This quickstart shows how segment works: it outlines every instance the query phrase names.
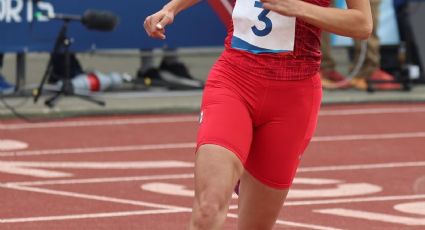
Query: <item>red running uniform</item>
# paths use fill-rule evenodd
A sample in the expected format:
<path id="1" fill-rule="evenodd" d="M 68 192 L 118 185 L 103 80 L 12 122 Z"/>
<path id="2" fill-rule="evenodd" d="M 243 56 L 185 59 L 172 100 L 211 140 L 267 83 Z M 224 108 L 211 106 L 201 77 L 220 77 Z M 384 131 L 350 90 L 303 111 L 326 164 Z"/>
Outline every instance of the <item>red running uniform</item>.
<path id="1" fill-rule="evenodd" d="M 211 70 L 205 87 L 201 109 L 200 125 L 197 144 L 198 148 L 204 144 L 215 144 L 228 149 L 238 156 L 247 171 L 264 184 L 279 189 L 289 188 L 292 182 L 301 157 L 311 138 L 316 127 L 322 94 L 320 80 L 318 73 L 321 58 L 320 49 L 320 29 L 295 18 L 291 18 L 263 9 L 260 1 L 252 0 L 237 0 L 232 15 L 233 20 L 225 44 L 226 49 Z M 308 0 L 308 2 L 324 7 L 329 6 L 330 0 Z"/>

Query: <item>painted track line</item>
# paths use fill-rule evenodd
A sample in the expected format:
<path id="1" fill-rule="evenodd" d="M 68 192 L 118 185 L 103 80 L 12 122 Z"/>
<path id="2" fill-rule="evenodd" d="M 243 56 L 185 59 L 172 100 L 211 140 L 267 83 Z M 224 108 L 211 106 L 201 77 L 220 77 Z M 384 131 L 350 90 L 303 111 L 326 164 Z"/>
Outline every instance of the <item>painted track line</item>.
<path id="1" fill-rule="evenodd" d="M 0 187 L 17 190 L 24 191 L 34 192 L 46 194 L 85 199 L 117 203 L 149 207 L 156 208 L 161 208 L 166 209 L 163 211 L 169 213 L 190 212 L 193 210 L 190 208 L 182 207 L 159 204 L 147 202 L 132 200 L 109 197 L 93 195 L 71 192 L 59 191 L 50 189 L 27 187 L 20 186 L 4 185 L 0 184 Z M 279 220 L 277 220 L 277 224 L 299 227 L 316 230 L 341 230 L 339 229 L 317 225 L 301 223 Z M 66 216 L 61 219 L 61 218 L 57 216 L 49 217 L 39 217 L 38 221 L 44 221 L 63 220 L 63 218 L 71 219 L 76 219 L 87 218 L 86 213 L 81 215 Z M 37 221 L 36 217 L 31 218 L 11 219 L 0 219 L 0 223 L 4 223 L 19 220 L 19 222 L 32 222 Z M 234 218 L 238 218 L 237 214 L 228 213 L 228 217 Z M 104 214 L 102 215 L 109 215 L 104 217 L 111 217 L 111 214 Z M 146 211 L 145 215 L 153 213 Z M 90 218 L 99 218 L 99 216 L 97 217 L 94 216 Z M 124 216 L 121 212 L 120 216 Z"/>
<path id="2" fill-rule="evenodd" d="M 323 110 L 318 114 L 321 116 L 342 116 L 361 115 L 368 115 L 379 114 L 377 115 L 386 114 L 391 114 L 412 113 L 421 113 L 425 112 L 425 107 L 420 107 L 418 108 L 379 108 L 357 109 L 346 109 L 336 110 L 338 109 L 332 110 Z"/>
<path id="3" fill-rule="evenodd" d="M 0 219 L 0 224 L 13 223 L 38 222 L 47 221 L 75 220 L 78 219 L 108 218 L 117 217 L 123 217 L 141 215 L 165 214 L 172 213 L 179 213 L 187 210 L 183 209 L 162 209 L 160 210 L 143 210 L 137 211 L 115 212 L 102 213 L 80 214 L 69 215 L 51 216 L 30 217 L 24 218 L 16 218 Z"/>
<path id="4" fill-rule="evenodd" d="M 76 198 L 85 199 L 94 201 L 94 200 L 98 201 L 122 204 L 140 206 L 153 208 L 170 209 L 174 210 L 177 209 L 181 209 L 181 207 L 169 205 L 165 205 L 147 202 L 133 200 L 125 199 L 94 195 L 80 193 L 74 192 L 61 191 L 44 188 L 28 187 L 23 186 L 7 185 L 0 184 L 0 188 L 14 189 L 15 190 L 33 192 L 45 194 Z"/>
<path id="5" fill-rule="evenodd" d="M 0 157 L 6 157 L 47 155 L 66 154 L 78 154 L 114 152 L 131 151 L 159 150 L 166 149 L 174 149 L 195 148 L 196 143 L 192 142 L 182 143 L 158 144 L 138 145 L 116 146 L 95 147 L 81 148 L 50 149 L 44 150 L 34 150 L 14 151 L 0 152 Z M 425 132 L 411 132 L 407 133 L 399 133 L 377 134 L 369 134 L 349 135 L 327 136 L 323 136 L 313 137 L 312 142 L 326 142 L 349 141 L 374 140 L 404 139 L 409 138 L 425 138 Z"/>
<path id="6" fill-rule="evenodd" d="M 68 173 L 51 170 L 52 169 L 77 169 L 108 170 L 128 170 L 157 169 L 164 168 L 168 169 L 175 168 L 193 168 L 194 164 L 191 162 L 175 161 L 169 160 L 171 161 L 132 161 L 110 162 L 85 162 L 81 161 L 75 162 L 60 162 L 56 161 L 48 162 L 26 161 L 0 161 L 0 172 L 8 174 L 13 174 L 36 177 L 49 178 L 72 177 L 73 173 Z"/>
<path id="7" fill-rule="evenodd" d="M 326 166 L 308 167 L 303 167 L 299 168 L 297 172 L 311 172 L 332 171 L 357 170 L 372 169 L 396 168 L 411 167 L 424 167 L 425 165 L 425 161 L 416 161 L 414 162 L 401 162 L 387 163 L 367 164 L 345 165 Z"/>
<path id="8" fill-rule="evenodd" d="M 411 132 L 407 133 L 398 133 L 376 134 L 370 134 L 348 135 L 326 136 L 313 137 L 311 142 L 325 142 L 344 141 L 352 141 L 373 140 L 378 140 L 395 139 L 416 138 L 421 138 L 425 137 L 425 132 Z"/>
<path id="9" fill-rule="evenodd" d="M 116 146 L 97 147 L 79 148 L 52 149 L 42 150 L 32 150 L 4 152 L 0 152 L 0 157 L 21 156 L 31 156 L 46 155 L 69 154 L 76 154 L 99 153 L 113 152 L 134 151 L 158 150 L 171 149 L 178 149 L 195 148 L 197 143 L 173 143 L 171 144 L 158 144 L 138 145 Z"/>
<path id="10" fill-rule="evenodd" d="M 310 224 L 294 222 L 290 221 L 286 221 L 278 219 L 277 221 L 276 219 L 276 224 L 284 225 L 301 228 L 304 228 L 312 230 L 341 230 L 343 229 L 329 227 L 320 225 Z M 230 213 L 229 212 L 227 216 L 233 218 L 238 218 L 238 215 L 236 214 Z"/>
<path id="11" fill-rule="evenodd" d="M 399 224 L 410 226 L 425 226 L 425 218 L 421 217 L 411 217 L 394 215 L 390 214 L 378 213 L 365 211 L 361 211 L 349 209 L 341 208 L 331 208 L 329 209 L 325 209 L 313 210 L 313 212 L 338 216 L 353 218 L 363 219 L 371 221 L 380 221 L 380 222 L 396 224 L 401 225 Z"/>
<path id="12" fill-rule="evenodd" d="M 49 168 L 82 169 L 140 169 L 163 168 L 191 168 L 195 165 L 191 162 L 175 161 L 171 160 L 167 161 L 140 161 L 102 162 L 85 162 L 81 161 L 77 162 L 65 162 L 51 161 L 47 162 L 29 161 L 0 161 L 0 168 L 4 166 L 16 167 L 33 168 Z"/>
<path id="13" fill-rule="evenodd" d="M 197 122 L 198 118 L 197 116 L 170 116 L 172 117 L 149 118 L 118 119 L 93 120 L 85 121 L 72 121 L 52 122 L 32 123 L 10 124 L 5 125 L 0 123 L 0 130 L 8 130 L 31 129 L 36 129 L 59 128 L 70 128 L 83 127 L 106 126 L 128 125 L 157 124 L 172 123 L 176 123 Z"/>
<path id="14" fill-rule="evenodd" d="M 377 196 L 367 197 L 353 198 L 331 199 L 320 200 L 298 201 L 289 201 L 285 202 L 285 206 L 298 206 L 319 205 L 337 204 L 346 203 L 352 203 L 373 202 L 391 201 L 404 200 L 418 200 L 425 199 L 425 194 L 418 194 L 416 195 L 408 195 L 386 196 Z"/>
<path id="15" fill-rule="evenodd" d="M 12 182 L 6 183 L 7 185 L 26 186 L 56 185 L 65 184 L 85 184 L 102 183 L 125 182 L 141 181 L 160 180 L 183 179 L 188 179 L 193 178 L 193 173 L 189 174 L 180 174 L 158 175 L 143 176 L 125 177 L 118 177 L 96 178 L 74 179 L 51 180 L 45 181 Z M 368 164 L 344 165 L 325 166 L 311 167 L 300 167 L 297 172 L 299 173 L 310 172 L 336 171 L 355 170 L 380 169 L 391 169 L 409 167 L 425 167 L 425 161 L 421 161 L 417 162 L 398 162 L 390 163 Z"/>
<path id="16" fill-rule="evenodd" d="M 191 209 L 185 208 L 169 210 L 145 210 L 137 211 L 115 212 L 102 213 L 82 214 L 54 216 L 29 217 L 25 218 L 18 218 L 0 219 L 0 224 L 22 223 L 31 222 L 54 221 L 72 220 L 81 219 L 107 218 L 122 217 L 144 215 L 166 214 L 186 212 L 191 212 Z M 289 221 L 277 220 L 276 223 L 281 225 L 285 225 L 304 228 L 318 230 L 340 230 L 340 229 L 316 225 L 301 223 L 293 222 Z M 237 219 L 239 217 L 235 214 L 229 213 L 228 217 Z"/>
<path id="17" fill-rule="evenodd" d="M 290 221 L 286 221 L 280 220 L 279 219 L 275 222 L 278 224 L 287 225 L 295 227 L 299 227 L 308 229 L 319 230 L 341 230 L 343 229 L 330 227 L 319 225 L 307 224 L 303 223 L 299 223 Z"/>
<path id="18" fill-rule="evenodd" d="M 190 179 L 194 178 L 194 174 L 193 173 L 189 174 L 179 174 L 159 175 L 145 176 L 123 177 L 97 178 L 79 179 L 68 179 L 58 180 L 38 181 L 20 182 L 16 182 L 4 183 L 4 185 L 25 186 L 31 186 L 54 185 L 77 184 L 83 184 L 106 183 L 112 183 L 127 182 L 142 181 L 161 180 L 184 179 Z"/>
<path id="19" fill-rule="evenodd" d="M 32 129 L 64 128 L 86 127 L 99 126 L 135 125 L 152 124 L 197 122 L 198 120 L 198 116 L 167 116 L 169 117 L 147 118 L 137 118 L 115 119 L 94 120 L 84 121 L 71 121 L 32 123 L 8 124 L 0 124 L 0 130 L 9 130 Z M 357 115 L 390 114 L 413 113 L 421 113 L 425 112 L 425 107 L 420 107 L 418 108 L 380 108 L 358 109 L 325 110 L 320 111 L 319 116 L 346 116 Z"/>
<path id="20" fill-rule="evenodd" d="M 415 195 L 405 195 L 383 196 L 377 196 L 367 197 L 351 198 L 329 199 L 317 200 L 319 199 L 309 200 L 301 200 L 297 201 L 289 200 L 285 201 L 284 206 L 307 206 L 318 205 L 341 204 L 359 203 L 368 202 L 381 202 L 390 201 L 417 200 L 421 200 L 425 199 L 425 194 L 419 194 Z M 238 208 L 238 205 L 229 205 L 229 209 L 233 210 Z"/>

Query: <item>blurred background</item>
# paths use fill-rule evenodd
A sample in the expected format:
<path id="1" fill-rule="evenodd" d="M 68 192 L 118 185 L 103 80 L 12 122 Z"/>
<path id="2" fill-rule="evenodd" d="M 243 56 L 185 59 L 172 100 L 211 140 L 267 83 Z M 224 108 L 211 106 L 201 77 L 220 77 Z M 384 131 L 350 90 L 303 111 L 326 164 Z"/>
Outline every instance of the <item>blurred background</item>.
<path id="1" fill-rule="evenodd" d="M 189 218 L 193 201 L 193 167 L 199 118 L 198 114 L 204 86 L 209 70 L 222 51 L 227 26 L 231 20 L 232 0 L 214 0 L 202 1 L 191 9 L 181 13 L 167 29 L 167 40 L 160 41 L 149 38 L 142 29 L 145 18 L 158 10 L 170 0 L 0 0 L 0 229 L 184 229 Z M 425 227 L 425 156 L 424 152 L 425 116 L 425 0 L 370 0 L 376 28 L 368 41 L 359 41 L 324 33 L 322 39 L 323 60 L 320 73 L 324 94 L 317 130 L 299 168 L 288 201 L 277 222 L 277 229 L 309 229 L 326 230 L 352 229 L 419 230 Z M 237 229 L 237 200 L 233 199 L 224 229 Z M 344 1 L 336 0 L 331 3 L 337 7 L 345 7 Z"/>
<path id="2" fill-rule="evenodd" d="M 116 1 L 78 0 L 74 1 L 0 0 L 0 87 L 4 109 L 0 111 L 2 115 L 11 115 L 15 106 L 15 112 L 48 114 L 66 111 L 102 113 L 113 112 L 125 112 L 180 111 L 197 111 L 203 86 L 210 68 L 223 49 L 223 42 L 231 12 L 231 1 L 204 1 L 178 16 L 175 23 L 167 28 L 167 39 L 163 41 L 151 40 L 145 33 L 142 25 L 144 18 L 162 7 L 168 1 L 138 1 L 134 0 Z M 425 59 L 425 30 L 421 24 L 425 19 L 425 1 L 371 0 L 377 22 L 376 34 L 368 41 L 353 41 L 348 38 L 332 35 L 324 43 L 329 44 L 327 56 L 331 57 L 333 63 L 322 68 L 322 81 L 325 92 L 324 103 L 337 102 L 399 100 L 421 100 L 425 97 L 422 91 L 425 80 L 423 70 Z M 334 6 L 345 7 L 344 1 L 333 1 Z"/>

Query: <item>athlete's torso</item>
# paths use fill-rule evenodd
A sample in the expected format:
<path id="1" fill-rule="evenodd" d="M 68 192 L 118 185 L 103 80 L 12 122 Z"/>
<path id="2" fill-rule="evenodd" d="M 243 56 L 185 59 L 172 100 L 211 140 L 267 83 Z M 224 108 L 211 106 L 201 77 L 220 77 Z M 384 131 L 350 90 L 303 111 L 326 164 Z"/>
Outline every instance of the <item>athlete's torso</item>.
<path id="1" fill-rule="evenodd" d="M 321 30 L 320 29 L 301 20 L 280 15 L 274 12 L 263 9 L 259 0 L 237 0 L 232 15 L 232 22 L 228 30 L 228 35 L 225 42 L 226 50 L 223 56 L 231 63 L 236 63 L 241 67 L 257 72 L 260 77 L 270 78 L 280 80 L 293 80 L 304 79 L 313 76 L 319 70 L 321 57 L 320 46 L 320 42 Z M 330 0 L 304 0 L 313 4 L 326 7 L 330 5 Z"/>

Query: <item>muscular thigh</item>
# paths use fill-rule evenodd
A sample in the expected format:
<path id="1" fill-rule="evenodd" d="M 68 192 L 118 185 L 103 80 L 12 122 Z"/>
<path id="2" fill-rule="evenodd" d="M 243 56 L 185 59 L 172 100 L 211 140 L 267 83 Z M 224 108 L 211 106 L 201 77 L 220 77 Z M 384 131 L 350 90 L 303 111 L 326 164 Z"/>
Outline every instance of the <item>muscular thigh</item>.
<path id="1" fill-rule="evenodd" d="M 252 91 L 241 75 L 225 67 L 226 63 L 219 62 L 213 68 L 208 78 L 204 92 L 201 108 L 201 114 L 197 145 L 212 144 L 218 145 L 226 148 L 236 154 L 243 164 L 247 159 L 252 139 L 253 122 L 252 119 L 252 112 L 250 104 L 245 98 L 250 97 L 245 94 Z"/>
<path id="2" fill-rule="evenodd" d="M 261 109 L 262 113 L 261 118 L 254 128 L 252 143 L 249 155 L 245 165 L 246 170 L 257 179 L 268 186 L 279 189 L 286 189 L 290 187 L 302 155 L 310 140 L 316 127 L 319 108 L 321 100 L 321 90 L 320 79 L 317 75 L 309 79 L 293 82 L 282 82 L 270 88 L 266 101 Z"/>

